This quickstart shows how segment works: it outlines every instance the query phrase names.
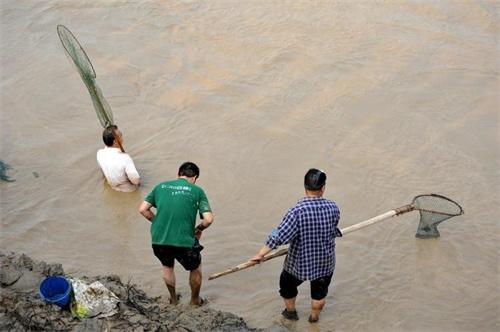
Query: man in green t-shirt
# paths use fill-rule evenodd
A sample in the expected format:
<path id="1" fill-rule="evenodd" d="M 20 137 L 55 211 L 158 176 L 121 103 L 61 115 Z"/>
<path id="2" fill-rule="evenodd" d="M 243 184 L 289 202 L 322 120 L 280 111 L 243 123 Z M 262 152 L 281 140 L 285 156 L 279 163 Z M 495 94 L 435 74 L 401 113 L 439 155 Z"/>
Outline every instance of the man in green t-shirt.
<path id="1" fill-rule="evenodd" d="M 201 305 L 200 293 L 202 277 L 200 252 L 203 248 L 198 241 L 201 236 L 202 231 L 211 225 L 213 221 L 213 215 L 207 198 L 202 188 L 195 184 L 199 176 L 199 169 L 197 165 L 191 162 L 185 162 L 180 166 L 177 179 L 158 184 L 147 196 L 139 209 L 140 213 L 151 222 L 151 235 L 153 252 L 163 265 L 164 280 L 170 294 L 170 303 L 175 304 L 179 303 L 175 288 L 174 260 L 178 261 L 186 270 L 190 272 L 189 281 L 191 289 L 191 305 Z M 198 213 L 202 219 L 200 224 L 195 227 L 196 218 Z M 156 215 L 152 210 L 153 206 L 156 210 Z"/>

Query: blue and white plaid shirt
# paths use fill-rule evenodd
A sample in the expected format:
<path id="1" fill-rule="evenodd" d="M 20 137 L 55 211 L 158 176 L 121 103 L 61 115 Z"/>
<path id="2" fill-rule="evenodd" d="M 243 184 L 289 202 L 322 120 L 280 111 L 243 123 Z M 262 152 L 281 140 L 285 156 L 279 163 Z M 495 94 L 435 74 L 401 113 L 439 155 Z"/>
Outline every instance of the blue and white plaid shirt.
<path id="1" fill-rule="evenodd" d="M 340 211 L 334 202 L 320 197 L 316 198 L 304 197 L 297 202 L 287 213 L 278 227 L 272 231 L 267 240 L 266 245 L 275 250 L 279 245 L 289 244 L 289 251 L 284 263 L 284 269 L 297 278 L 301 280 L 313 280 L 333 273 L 335 266 L 335 237 L 341 235 L 337 228 L 340 217 Z"/>

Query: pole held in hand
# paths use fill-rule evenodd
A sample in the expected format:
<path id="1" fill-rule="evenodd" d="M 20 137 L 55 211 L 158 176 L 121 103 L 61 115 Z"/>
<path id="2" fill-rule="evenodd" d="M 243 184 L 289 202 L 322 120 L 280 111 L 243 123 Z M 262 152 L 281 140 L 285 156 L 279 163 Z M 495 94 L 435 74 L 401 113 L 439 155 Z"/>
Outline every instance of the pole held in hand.
<path id="1" fill-rule="evenodd" d="M 452 200 L 443 196 L 435 194 L 418 195 L 413 199 L 412 203 L 389 211 L 369 219 L 347 227 L 340 230 L 343 235 L 350 233 L 363 228 L 367 227 L 396 216 L 415 210 L 419 210 L 421 215 L 418 229 L 416 237 L 421 238 L 430 238 L 440 236 L 436 226 L 441 222 L 452 217 L 463 214 L 463 210 L 459 204 Z M 288 248 L 283 248 L 272 253 L 266 256 L 260 261 L 250 260 L 228 269 L 221 272 L 210 275 L 208 279 L 212 280 L 231 273 L 237 272 L 271 259 L 288 254 Z"/>

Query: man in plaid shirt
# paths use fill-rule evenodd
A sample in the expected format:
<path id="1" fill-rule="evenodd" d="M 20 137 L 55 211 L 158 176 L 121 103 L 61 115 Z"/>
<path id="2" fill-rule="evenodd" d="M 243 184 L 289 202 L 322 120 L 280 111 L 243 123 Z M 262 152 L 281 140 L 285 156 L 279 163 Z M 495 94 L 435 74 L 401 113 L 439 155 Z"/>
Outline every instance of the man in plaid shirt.
<path id="1" fill-rule="evenodd" d="M 311 288 L 311 313 L 309 317 L 309 322 L 317 322 L 321 311 L 325 304 L 325 300 L 335 267 L 335 238 L 343 235 L 337 227 L 341 213 L 335 203 L 322 197 L 325 190 L 326 174 L 318 169 L 310 169 L 306 174 L 304 180 L 305 196 L 301 199 L 287 212 L 279 226 L 271 232 L 265 244 L 252 259 L 259 261 L 272 250 L 281 245 L 289 244 L 289 249 L 280 278 L 280 294 L 283 298 L 286 307 L 282 314 L 286 319 L 298 320 L 295 303 L 298 292 L 297 288 L 304 280 L 310 280 Z"/>

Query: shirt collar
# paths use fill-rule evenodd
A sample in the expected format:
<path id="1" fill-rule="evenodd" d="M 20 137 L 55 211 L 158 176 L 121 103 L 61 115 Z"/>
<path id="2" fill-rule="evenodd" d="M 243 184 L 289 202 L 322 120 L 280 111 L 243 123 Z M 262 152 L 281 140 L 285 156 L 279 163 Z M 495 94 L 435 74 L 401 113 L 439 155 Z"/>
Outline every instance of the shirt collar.
<path id="1" fill-rule="evenodd" d="M 308 197 L 306 196 L 300 199 L 302 201 L 315 201 L 325 199 L 322 197 Z"/>
<path id="2" fill-rule="evenodd" d="M 182 182 L 190 183 L 187 179 L 183 178 L 179 178 L 176 180 L 184 181 Z"/>

